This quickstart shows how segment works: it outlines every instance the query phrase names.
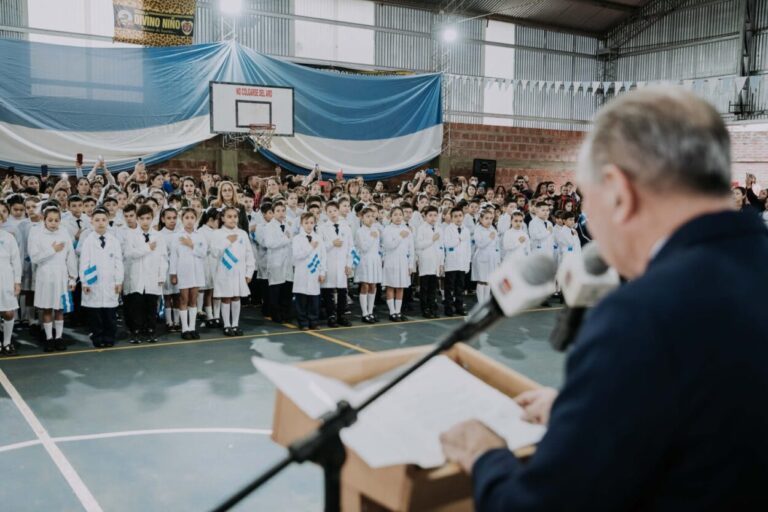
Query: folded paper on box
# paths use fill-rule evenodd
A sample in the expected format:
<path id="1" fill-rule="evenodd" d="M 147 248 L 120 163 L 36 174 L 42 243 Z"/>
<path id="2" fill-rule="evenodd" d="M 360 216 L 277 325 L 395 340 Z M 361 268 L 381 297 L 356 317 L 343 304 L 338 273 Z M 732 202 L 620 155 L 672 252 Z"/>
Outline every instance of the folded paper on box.
<path id="1" fill-rule="evenodd" d="M 372 468 L 403 464 L 415 464 L 425 468 L 439 467 L 446 462 L 439 442 L 439 435 L 457 423 L 471 419 L 480 420 L 506 440 L 509 448 L 513 450 L 537 443 L 545 433 L 545 427 L 528 423 L 521 419 L 523 411 L 512 399 L 473 376 L 446 356 L 437 356 L 362 412 L 354 425 L 342 431 L 341 437 L 346 446 L 352 449 Z M 315 419 L 334 409 L 338 400 L 347 400 L 354 406 L 358 405 L 383 385 L 389 379 L 378 379 L 353 388 L 345 383 L 299 368 L 254 357 L 253 364 L 281 391 L 309 416 Z"/>

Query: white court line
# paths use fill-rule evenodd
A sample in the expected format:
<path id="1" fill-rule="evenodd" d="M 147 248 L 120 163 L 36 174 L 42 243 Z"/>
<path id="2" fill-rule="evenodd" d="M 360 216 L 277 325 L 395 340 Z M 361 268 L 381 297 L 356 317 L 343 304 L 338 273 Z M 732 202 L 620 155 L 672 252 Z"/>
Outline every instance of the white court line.
<path id="1" fill-rule="evenodd" d="M 87 512 L 102 512 L 102 509 L 96 500 L 63 453 L 58 447 L 30 408 L 12 384 L 4 372 L 0 369 L 0 383 L 34 432 L 68 483 Z"/>
<path id="2" fill-rule="evenodd" d="M 138 430 L 113 432 L 49 438 L 55 443 L 125 437 L 153 435 L 198 433 L 209 434 L 224 434 L 229 433 L 238 434 L 261 435 L 271 435 L 272 431 L 268 429 L 224 428 L 170 428 L 166 429 Z M 42 444 L 42 440 L 32 440 L 3 446 L 0 446 L 0 453 L 11 451 L 37 445 Z"/>

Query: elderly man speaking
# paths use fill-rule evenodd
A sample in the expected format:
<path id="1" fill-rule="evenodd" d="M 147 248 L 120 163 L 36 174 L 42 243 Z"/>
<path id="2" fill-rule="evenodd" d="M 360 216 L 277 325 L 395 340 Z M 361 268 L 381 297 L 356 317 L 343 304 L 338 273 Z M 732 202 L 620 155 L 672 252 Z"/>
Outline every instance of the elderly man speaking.
<path id="1" fill-rule="evenodd" d="M 600 111 L 581 153 L 578 175 L 592 232 L 606 260 L 630 281 L 591 310 L 568 357 L 565 383 L 559 394 L 547 389 L 521 399 L 531 416 L 548 421 L 548 431 L 530 461 L 519 462 L 492 431 L 475 421 L 459 424 L 441 436 L 445 454 L 472 474 L 477 511 L 739 511 L 768 510 L 768 341 L 766 297 L 768 290 L 768 232 L 757 216 L 732 211 L 729 193 L 731 176 L 729 135 L 718 113 L 709 104 L 682 90 L 649 88 L 617 98 Z"/>

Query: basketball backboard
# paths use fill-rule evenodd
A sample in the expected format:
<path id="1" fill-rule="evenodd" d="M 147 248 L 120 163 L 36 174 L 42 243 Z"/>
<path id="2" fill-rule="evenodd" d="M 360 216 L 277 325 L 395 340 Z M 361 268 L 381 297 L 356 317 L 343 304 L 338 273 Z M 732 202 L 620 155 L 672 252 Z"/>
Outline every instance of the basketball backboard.
<path id="1" fill-rule="evenodd" d="M 240 133 L 245 134 L 249 133 L 253 125 L 275 125 L 274 136 L 294 136 L 294 89 L 290 87 L 255 84 L 220 82 L 210 82 L 210 117 L 211 133 L 226 134 Z"/>

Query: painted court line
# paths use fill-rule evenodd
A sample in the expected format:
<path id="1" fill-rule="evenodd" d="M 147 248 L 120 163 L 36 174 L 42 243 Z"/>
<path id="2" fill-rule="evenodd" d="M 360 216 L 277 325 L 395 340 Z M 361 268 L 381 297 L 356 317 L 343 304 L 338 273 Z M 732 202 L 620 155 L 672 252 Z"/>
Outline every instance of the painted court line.
<path id="1" fill-rule="evenodd" d="M 187 340 L 165 341 L 153 344 L 127 345 L 122 345 L 110 348 L 74 350 L 64 352 L 29 354 L 0 359 L 0 362 L 6 363 L 18 360 L 57 357 L 63 357 L 81 354 L 98 353 L 125 350 L 145 349 L 165 347 L 179 345 L 186 345 L 213 342 L 235 341 L 257 337 L 269 337 L 296 334 L 310 334 L 307 332 L 296 330 L 285 330 L 265 333 L 261 332 L 249 333 L 242 336 L 205 338 L 198 340 Z M 435 319 L 426 319 L 410 320 L 402 322 L 385 322 L 377 324 L 354 325 L 347 327 L 323 328 L 312 332 L 319 333 L 360 329 L 371 329 L 389 326 L 399 326 L 412 324 L 462 320 L 464 317 L 443 317 Z M 552 307 L 548 308 L 540 308 L 528 310 L 520 314 L 542 312 L 553 312 L 562 309 L 562 307 Z M 360 349 L 352 344 L 349 348 Z M 335 343 L 341 340 L 336 340 Z"/>
<path id="2" fill-rule="evenodd" d="M 170 428 L 166 429 L 158 429 L 123 431 L 50 438 L 55 443 L 106 439 L 113 438 L 155 435 L 182 434 L 227 434 L 231 433 L 235 434 L 264 435 L 268 436 L 272 433 L 271 429 L 224 428 Z M 12 451 L 42 444 L 42 441 L 39 439 L 0 446 L 0 453 Z"/>
<path id="3" fill-rule="evenodd" d="M 316 337 L 335 344 L 363 353 L 374 353 L 373 351 L 360 347 L 327 335 L 323 334 L 318 331 L 303 331 L 303 333 L 311 336 Z"/>
<path id="4" fill-rule="evenodd" d="M 30 408 L 12 384 L 4 372 L 0 369 L 0 383 L 34 432 L 68 483 L 87 512 L 102 512 L 102 509 L 96 500 L 63 453 L 58 447 Z"/>

